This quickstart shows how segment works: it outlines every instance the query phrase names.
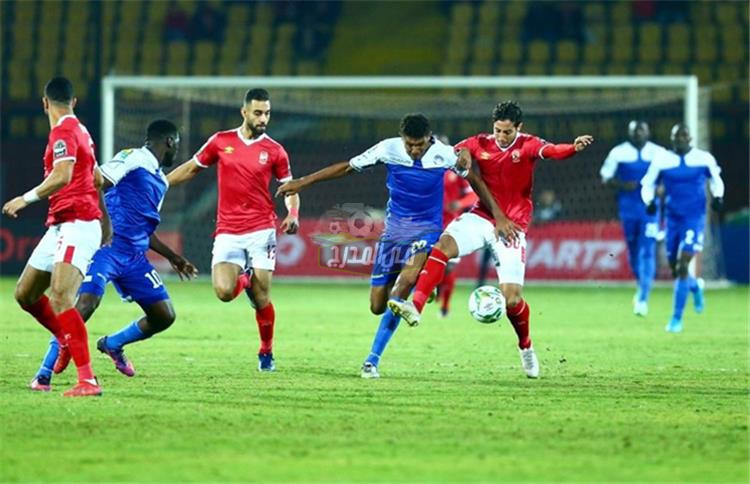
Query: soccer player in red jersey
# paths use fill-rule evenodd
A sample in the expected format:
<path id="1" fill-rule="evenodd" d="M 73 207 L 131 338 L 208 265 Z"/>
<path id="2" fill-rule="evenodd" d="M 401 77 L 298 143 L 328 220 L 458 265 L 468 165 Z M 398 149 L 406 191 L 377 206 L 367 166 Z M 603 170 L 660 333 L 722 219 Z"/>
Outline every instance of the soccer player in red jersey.
<path id="1" fill-rule="evenodd" d="M 521 109 L 515 102 L 507 101 L 497 105 L 493 112 L 493 134 L 478 134 L 455 145 L 460 157 L 471 156 L 495 202 L 491 208 L 480 202 L 469 212 L 460 216 L 449 225 L 433 249 L 417 281 L 412 301 L 390 300 L 388 304 L 393 312 L 402 316 L 412 326 L 417 325 L 428 296 L 443 278 L 447 262 L 454 257 L 467 255 L 483 247 L 488 247 L 494 252 L 500 288 L 507 301 L 507 315 L 517 335 L 523 369 L 528 377 L 535 378 L 539 376 L 539 365 L 529 335 L 529 305 L 522 299 L 522 288 L 525 274 L 526 244 L 525 233 L 531 220 L 533 204 L 531 198 L 534 166 L 538 160 L 549 158 L 559 160 L 566 159 L 583 150 L 594 141 L 590 134 L 577 137 L 572 144 L 551 144 L 536 136 L 521 132 L 523 117 Z"/>
<path id="2" fill-rule="evenodd" d="M 263 89 L 251 89 L 246 94 L 241 112 L 244 123 L 238 128 L 216 133 L 201 147 L 194 157 L 167 175 L 171 186 L 186 182 L 208 166 L 218 165 L 218 214 L 212 255 L 212 282 L 217 297 L 224 302 L 233 301 L 244 289 L 255 309 L 261 343 L 259 353 L 259 371 L 275 371 L 272 349 L 275 315 L 274 307 L 270 299 L 271 276 L 275 266 L 276 238 L 276 216 L 269 189 L 272 174 L 281 183 L 292 179 L 288 155 L 282 145 L 268 136 L 266 130 L 272 113 L 269 93 Z M 299 226 L 299 195 L 292 195 L 285 198 L 288 214 L 281 224 L 281 230 L 289 234 L 295 233 Z"/>
<path id="3" fill-rule="evenodd" d="M 479 199 L 471 188 L 469 181 L 452 171 L 446 171 L 444 178 L 443 213 L 443 229 L 460 215 L 472 207 Z M 455 268 L 460 261 L 459 256 L 448 261 L 446 268 L 444 277 L 438 287 L 438 298 L 440 301 L 440 313 L 442 317 L 447 316 L 450 306 L 450 301 L 456 281 L 456 277 Z"/>
<path id="4" fill-rule="evenodd" d="M 64 393 L 64 396 L 82 396 L 101 395 L 101 390 L 91 368 L 87 334 L 83 319 L 74 306 L 76 296 L 91 258 L 101 244 L 102 236 L 100 221 L 102 215 L 95 179 L 99 180 L 93 142 L 86 128 L 76 117 L 73 111 L 76 103 L 71 82 L 63 77 L 55 77 L 46 84 L 42 101 L 51 129 L 44 155 L 44 181 L 21 196 L 13 198 L 3 206 L 3 213 L 14 218 L 27 205 L 49 197 L 49 209 L 46 224 L 49 228 L 32 253 L 15 289 L 15 300 L 56 337 L 61 347 L 70 352 L 78 370 L 78 384 Z M 49 298 L 44 294 L 50 288 Z"/>

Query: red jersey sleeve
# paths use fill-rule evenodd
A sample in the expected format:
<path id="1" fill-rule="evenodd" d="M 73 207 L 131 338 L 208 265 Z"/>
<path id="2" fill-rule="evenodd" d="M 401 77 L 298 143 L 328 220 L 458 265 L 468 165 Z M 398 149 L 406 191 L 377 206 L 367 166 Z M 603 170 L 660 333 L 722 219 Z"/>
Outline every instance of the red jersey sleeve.
<path id="1" fill-rule="evenodd" d="M 275 178 L 280 182 L 285 182 L 291 180 L 292 176 L 288 154 L 283 147 L 279 147 L 272 167 Z"/>
<path id="2" fill-rule="evenodd" d="M 454 149 L 457 154 L 461 149 L 468 149 L 473 158 L 476 158 L 475 154 L 478 147 L 478 140 L 477 136 L 473 136 L 463 140 L 455 145 Z"/>
<path id="3" fill-rule="evenodd" d="M 543 139 L 532 135 L 528 139 L 524 144 L 523 149 L 525 155 L 529 158 L 533 160 L 543 159 L 542 151 L 545 146 L 549 145 L 549 143 Z"/>
<path id="4" fill-rule="evenodd" d="M 195 163 L 204 168 L 208 167 L 216 163 L 219 159 L 219 150 L 217 144 L 217 134 L 213 134 L 198 151 L 194 156 Z"/>
<path id="5" fill-rule="evenodd" d="M 55 129 L 50 132 L 49 139 L 49 144 L 52 155 L 52 165 L 53 165 L 61 161 L 76 161 L 76 155 L 78 147 L 78 139 L 71 131 L 62 129 Z"/>

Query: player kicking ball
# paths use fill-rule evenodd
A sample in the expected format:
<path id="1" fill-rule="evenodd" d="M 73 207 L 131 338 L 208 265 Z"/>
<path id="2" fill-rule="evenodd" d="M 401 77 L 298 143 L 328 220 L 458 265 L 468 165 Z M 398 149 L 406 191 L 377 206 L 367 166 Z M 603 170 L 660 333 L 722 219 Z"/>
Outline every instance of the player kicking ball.
<path id="1" fill-rule="evenodd" d="M 277 195 L 294 194 L 316 183 L 362 171 L 379 164 L 385 165 L 388 174 L 387 187 L 389 195 L 384 231 L 379 241 L 371 276 L 370 309 L 373 314 L 382 315 L 370 352 L 361 369 L 362 378 L 379 378 L 378 368 L 383 352 L 399 324 L 401 318 L 387 307 L 388 297 L 404 298 L 408 296 L 432 246 L 437 240 L 442 230 L 443 178 L 447 169 L 454 169 L 464 174 L 469 173 L 470 179 L 481 184 L 480 180 L 469 171 L 471 160 L 466 158 L 459 166 L 453 147 L 442 143 L 433 136 L 428 119 L 423 114 L 407 114 L 400 123 L 400 136 L 381 141 L 363 153 L 347 161 L 336 163 L 309 175 L 285 183 L 278 188 Z M 491 195 L 485 186 L 475 187 L 479 195 L 491 200 Z"/>
<path id="2" fill-rule="evenodd" d="M 239 128 L 219 132 L 210 137 L 193 158 L 168 174 L 169 185 L 174 186 L 192 179 L 196 174 L 213 165 L 218 167 L 218 203 L 216 228 L 212 256 L 212 283 L 216 296 L 223 302 L 233 301 L 244 290 L 253 305 L 260 338 L 257 367 L 261 371 L 274 371 L 276 367 L 272 350 L 275 321 L 275 309 L 270 297 L 271 282 L 276 260 L 276 216 L 269 190 L 272 175 L 281 183 L 292 179 L 288 155 L 283 146 L 265 133 L 271 117 L 271 104 L 269 94 L 265 89 L 251 89 L 246 93 L 241 111 L 243 122 Z M 299 226 L 299 197 L 295 195 L 284 198 L 288 213 L 280 228 L 287 234 L 295 234 Z"/>
<path id="3" fill-rule="evenodd" d="M 175 320 L 173 305 L 159 275 L 146 257 L 146 252 L 151 249 L 167 258 L 181 278 L 193 278 L 198 272 L 191 263 L 175 253 L 158 239 L 154 232 L 160 221 L 159 211 L 168 187 L 162 167 L 170 167 L 179 148 L 179 135 L 175 124 L 165 120 L 156 120 L 147 127 L 144 147 L 122 150 L 110 161 L 100 166 L 105 194 L 105 223 L 109 217 L 112 228 L 111 244 L 100 248 L 95 254 L 82 284 L 76 306 L 85 322 L 91 317 L 101 302 L 107 283 L 112 282 L 123 300 L 136 302 L 144 310 L 144 315 L 115 333 L 97 340 L 97 349 L 111 358 L 117 370 L 128 377 L 135 376 L 135 369 L 123 352 L 124 346 L 148 338 L 169 328 Z M 31 390 L 50 391 L 52 373 L 61 373 L 67 367 L 71 354 L 66 346 L 60 346 L 53 337 L 41 367 L 31 384 Z"/>
<path id="4" fill-rule="evenodd" d="M 522 297 L 525 268 L 526 242 L 525 233 L 531 220 L 533 204 L 531 199 L 533 172 L 536 162 L 541 159 L 566 159 L 583 150 L 594 141 L 590 135 L 579 136 L 572 144 L 550 144 L 536 136 L 522 133 L 523 117 L 521 109 L 515 102 L 507 101 L 496 105 L 493 114 L 493 134 L 479 134 L 457 144 L 455 149 L 462 149 L 460 156 L 470 156 L 479 170 L 482 179 L 491 192 L 496 207 L 489 206 L 480 193 L 480 203 L 469 212 L 463 214 L 449 224 L 432 250 L 418 279 L 411 302 L 397 297 L 389 300 L 388 305 L 394 314 L 402 316 L 410 326 L 418 325 L 427 297 L 443 279 L 448 261 L 453 258 L 466 256 L 486 246 L 494 252 L 500 288 L 507 302 L 507 315 L 518 337 L 518 344 L 523 370 L 529 378 L 538 378 L 539 366 L 529 333 L 529 306 Z"/>
<path id="5" fill-rule="evenodd" d="M 665 328 L 667 332 L 677 333 L 683 330 L 682 316 L 689 291 L 693 294 L 694 309 L 699 313 L 704 310 L 704 302 L 702 282 L 689 273 L 689 265 L 695 254 L 702 251 L 706 213 L 706 198 L 705 191 L 706 179 L 710 180 L 709 185 L 713 198 L 711 206 L 715 211 L 721 211 L 725 187 L 720 175 L 721 170 L 713 156 L 708 152 L 691 146 L 691 138 L 688 128 L 681 123 L 672 127 L 671 136 L 672 151 L 663 150 L 656 155 L 641 182 L 641 195 L 649 214 L 656 214 L 655 192 L 657 183 L 663 184 L 665 191 L 665 211 L 667 226 L 666 245 L 667 257 L 675 278 L 673 298 L 673 314 Z"/>

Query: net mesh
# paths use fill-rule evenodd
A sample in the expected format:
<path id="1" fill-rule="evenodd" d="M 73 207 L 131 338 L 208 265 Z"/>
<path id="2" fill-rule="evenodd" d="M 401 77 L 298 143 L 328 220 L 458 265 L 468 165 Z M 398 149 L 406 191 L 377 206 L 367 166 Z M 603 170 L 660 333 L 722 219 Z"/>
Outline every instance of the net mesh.
<path id="1" fill-rule="evenodd" d="M 632 119 L 645 119 L 651 124 L 653 142 L 668 146 L 669 129 L 684 116 L 684 90 L 679 88 L 620 88 L 590 89 L 513 87 L 498 89 L 428 89 L 328 89 L 270 88 L 273 114 L 268 134 L 283 144 L 290 155 L 293 173 L 298 176 L 310 173 L 332 163 L 349 159 L 386 137 L 396 136 L 400 119 L 405 113 L 422 112 L 431 120 L 433 131 L 455 142 L 477 133 L 491 131 L 491 112 L 497 101 L 511 99 L 517 100 L 524 110 L 524 131 L 538 135 L 552 142 L 570 142 L 579 134 L 592 133 L 597 140 L 592 147 L 573 159 L 562 162 L 546 161 L 536 165 L 533 200 L 538 201 L 543 191 L 548 199 L 551 191 L 559 208 L 551 215 L 562 221 L 601 221 L 617 219 L 614 191 L 600 183 L 599 170 L 608 150 L 625 139 L 627 124 Z M 138 86 L 116 88 L 115 93 L 115 124 L 112 128 L 115 150 L 142 144 L 144 128 L 150 120 L 163 117 L 174 121 L 181 127 L 182 140 L 178 161 L 189 159 L 214 132 L 234 128 L 241 124 L 240 108 L 247 86 L 232 88 L 153 88 Z M 216 170 L 210 169 L 187 184 L 171 190 L 163 208 L 163 229 L 180 231 L 185 253 L 204 267 L 209 264 L 216 207 Z M 333 206 L 341 203 L 360 202 L 372 207 L 384 208 L 386 203 L 385 170 L 375 169 L 368 173 L 313 186 L 303 194 L 303 212 L 306 217 L 319 217 Z M 717 278 L 718 264 L 709 261 L 705 266 L 709 277 Z M 710 239 L 706 253 L 716 258 Z M 283 203 L 277 199 L 278 209 Z"/>

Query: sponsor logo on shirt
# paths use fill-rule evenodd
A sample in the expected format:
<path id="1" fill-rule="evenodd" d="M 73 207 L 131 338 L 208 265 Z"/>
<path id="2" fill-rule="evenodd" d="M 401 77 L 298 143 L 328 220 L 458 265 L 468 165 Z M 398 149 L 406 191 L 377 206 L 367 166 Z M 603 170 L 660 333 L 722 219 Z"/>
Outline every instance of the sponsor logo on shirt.
<path id="1" fill-rule="evenodd" d="M 512 161 L 513 163 L 517 163 L 521 161 L 521 151 L 517 149 L 516 149 L 512 151 L 511 155 Z"/>
<path id="2" fill-rule="evenodd" d="M 267 163 L 269 155 L 268 152 L 264 151 L 261 151 L 259 155 L 259 163 L 264 165 Z"/>
<path id="3" fill-rule="evenodd" d="M 490 158 L 490 154 L 488 152 L 484 151 L 480 153 L 480 158 L 484 160 L 486 160 Z"/>
<path id="4" fill-rule="evenodd" d="M 53 156 L 55 159 L 63 156 L 67 154 L 67 148 L 66 143 L 62 140 L 58 140 L 54 143 L 53 148 Z"/>
<path id="5" fill-rule="evenodd" d="M 232 154 L 234 151 L 234 147 L 230 146 L 226 146 L 223 150 L 224 153 L 227 154 Z"/>

